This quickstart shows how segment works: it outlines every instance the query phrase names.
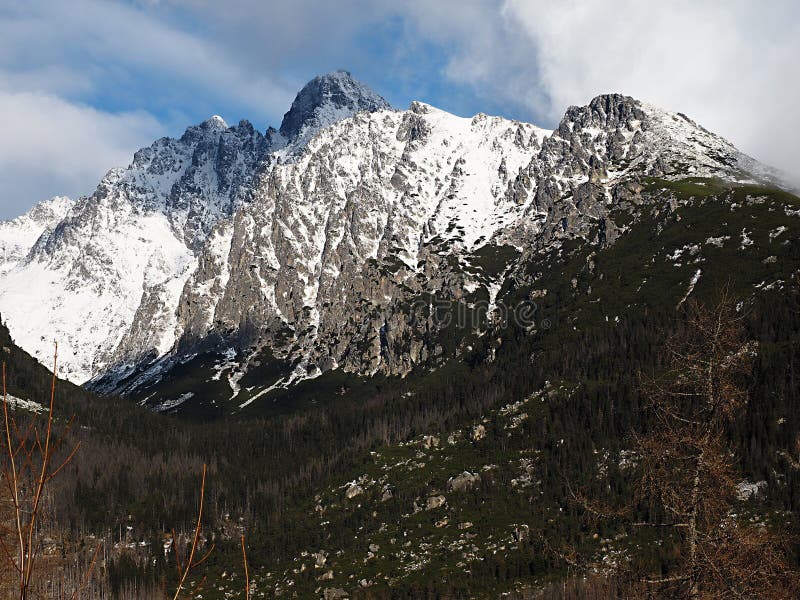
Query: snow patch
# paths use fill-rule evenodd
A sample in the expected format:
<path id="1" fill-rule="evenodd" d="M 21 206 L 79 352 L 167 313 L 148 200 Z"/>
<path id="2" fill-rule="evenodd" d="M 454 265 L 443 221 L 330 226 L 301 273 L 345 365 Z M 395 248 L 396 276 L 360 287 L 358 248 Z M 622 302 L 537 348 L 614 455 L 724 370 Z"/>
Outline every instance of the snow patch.
<path id="1" fill-rule="evenodd" d="M 685 294 L 679 302 L 676 308 L 680 308 L 688 298 L 693 291 L 696 285 L 700 278 L 702 273 L 701 269 L 697 269 L 692 278 L 690 282 L 687 290 Z"/>
<path id="2" fill-rule="evenodd" d="M 43 405 L 34 401 L 18 398 L 8 394 L 5 399 L 10 407 L 38 414 L 50 411 L 49 409 Z"/>

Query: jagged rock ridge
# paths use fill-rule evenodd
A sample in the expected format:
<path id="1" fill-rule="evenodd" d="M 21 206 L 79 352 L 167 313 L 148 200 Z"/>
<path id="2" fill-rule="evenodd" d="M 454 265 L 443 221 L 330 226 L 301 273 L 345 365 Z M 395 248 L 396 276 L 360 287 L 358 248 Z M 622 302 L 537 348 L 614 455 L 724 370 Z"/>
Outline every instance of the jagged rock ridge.
<path id="1" fill-rule="evenodd" d="M 64 218 L 74 204 L 69 198 L 58 196 L 39 203 L 26 213 L 12 220 L 0 222 L 0 276 L 4 275 L 18 263 L 23 260 L 43 234 L 50 231 Z"/>
<path id="2" fill-rule="evenodd" d="M 768 170 L 690 120 L 620 95 L 600 96 L 584 107 L 570 107 L 555 132 L 497 117 L 460 118 L 419 102 L 399 112 L 344 71 L 314 79 L 299 93 L 280 129 L 261 134 L 245 121 L 231 128 L 217 117 L 189 129 L 179 140 L 163 139 L 138 152 L 129 168 L 110 171 L 91 197 L 81 199 L 52 232 L 41 237 L 25 260 L 2 277 L 0 308 L 21 345 L 41 358 L 51 351 L 42 331 L 58 337 L 66 348 L 62 375 L 108 389 L 139 372 L 127 385 L 138 385 L 183 358 L 209 348 L 234 354 L 266 348 L 293 367 L 278 383 L 282 385 L 335 368 L 362 373 L 406 374 L 441 351 L 423 340 L 422 331 L 432 325 L 423 316 L 410 326 L 407 305 L 427 292 L 455 298 L 482 288 L 492 303 L 504 274 L 461 269 L 470 254 L 488 244 L 513 246 L 526 254 L 576 236 L 591 244 L 611 244 L 620 231 L 609 215 L 620 198 L 638 194 L 629 182 L 645 174 L 672 178 L 689 174 L 750 181 L 773 177 Z M 34 282 L 47 310 L 21 308 L 14 290 L 24 281 Z M 234 398 L 244 361 L 228 372 Z"/>
<path id="3" fill-rule="evenodd" d="M 289 110 L 284 116 L 279 132 L 287 140 L 308 140 L 318 131 L 361 111 L 374 112 L 393 108 L 386 100 L 362 83 L 356 80 L 346 71 L 338 71 L 316 77 L 306 84 L 297 95 Z"/>

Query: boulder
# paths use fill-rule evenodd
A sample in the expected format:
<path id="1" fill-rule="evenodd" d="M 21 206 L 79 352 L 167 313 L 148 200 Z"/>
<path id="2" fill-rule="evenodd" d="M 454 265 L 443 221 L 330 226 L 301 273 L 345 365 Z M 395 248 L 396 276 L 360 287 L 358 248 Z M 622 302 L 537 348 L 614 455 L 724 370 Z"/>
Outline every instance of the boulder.
<path id="1" fill-rule="evenodd" d="M 439 446 L 440 440 L 438 437 L 430 435 L 425 435 L 422 441 L 422 445 L 425 449 L 429 449 L 434 448 Z"/>
<path id="2" fill-rule="evenodd" d="M 317 568 L 321 568 L 326 565 L 327 559 L 327 553 L 323 550 L 311 555 L 315 560 L 315 565 Z"/>
<path id="3" fill-rule="evenodd" d="M 467 471 L 465 471 L 460 474 L 449 479 L 447 483 L 447 487 L 448 491 L 461 492 L 469 490 L 480 482 L 481 478 L 479 474 L 474 474 Z"/>
<path id="4" fill-rule="evenodd" d="M 362 494 L 364 490 L 360 485 L 351 482 L 348 486 L 345 492 L 345 497 L 348 499 L 352 499 Z"/>
<path id="5" fill-rule="evenodd" d="M 426 505 L 426 510 L 430 510 L 438 508 L 446 504 L 446 500 L 445 496 L 441 495 L 434 495 L 436 496 L 431 496 L 427 498 Z"/>

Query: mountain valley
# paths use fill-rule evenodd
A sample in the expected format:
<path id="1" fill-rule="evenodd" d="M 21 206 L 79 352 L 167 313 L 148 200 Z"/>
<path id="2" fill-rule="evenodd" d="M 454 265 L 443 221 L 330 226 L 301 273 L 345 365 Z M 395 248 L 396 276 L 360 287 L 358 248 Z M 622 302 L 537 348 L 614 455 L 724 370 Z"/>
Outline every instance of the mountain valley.
<path id="1" fill-rule="evenodd" d="M 230 127 L 217 116 L 136 152 L 130 167 L 110 171 L 89 197 L 49 200 L 20 218 L 0 224 L 0 345 L 8 367 L 11 397 L 43 403 L 54 341 L 59 341 L 58 427 L 82 449 L 55 485 L 52 521 L 70 533 L 54 546 L 70 557 L 66 539 L 105 539 L 103 597 L 159 597 L 158 589 L 174 584 L 174 555 L 164 551 L 165 535 L 192 531 L 201 465 L 209 465 L 205 547 L 216 546 L 204 569 L 203 599 L 245 597 L 238 536 L 248 539 L 252 598 L 545 598 L 624 597 L 608 574 L 633 557 L 667 574 L 676 560 L 668 543 L 650 532 L 589 519 L 575 492 L 619 504 L 635 496 L 636 439 L 654 427 L 641 383 L 667 369 L 673 338 L 689 335 L 694 304 L 713 306 L 722 293 L 734 298 L 744 336 L 758 345 L 741 415 L 726 428 L 737 474 L 736 515 L 797 532 L 800 422 L 800 199 L 777 173 L 688 118 L 618 94 L 599 95 L 586 106 L 569 108 L 555 130 L 484 114 L 464 119 L 418 101 L 399 111 L 344 70 L 315 78 L 301 90 L 279 128 L 261 132 L 245 121 Z M 637 504 L 635 517 L 650 517 L 651 508 Z M 79 427 L 68 428 L 64 416 L 73 414 Z M 576 557 L 590 557 L 581 571 Z"/>

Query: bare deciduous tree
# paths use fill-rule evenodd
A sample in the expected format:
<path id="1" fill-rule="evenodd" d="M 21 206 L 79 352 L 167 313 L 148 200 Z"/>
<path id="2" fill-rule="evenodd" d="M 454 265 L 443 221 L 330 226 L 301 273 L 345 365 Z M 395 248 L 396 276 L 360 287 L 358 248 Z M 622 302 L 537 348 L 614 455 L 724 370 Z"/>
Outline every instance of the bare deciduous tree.
<path id="1" fill-rule="evenodd" d="M 690 305 L 688 328 L 668 341 L 668 368 L 662 376 L 645 382 L 641 388 L 648 398 L 653 418 L 652 426 L 648 433 L 634 436 L 634 449 L 640 460 L 641 478 L 637 486 L 637 500 L 647 506 L 652 519 L 635 525 L 661 528 L 674 532 L 674 563 L 667 573 L 640 578 L 654 592 L 676 598 L 797 598 L 797 576 L 787 560 L 786 539 L 762 525 L 755 525 L 737 518 L 733 510 L 736 499 L 737 463 L 726 430 L 746 405 L 748 380 L 758 345 L 746 339 L 742 315 L 737 313 L 734 302 L 727 292 L 723 292 L 718 303 L 710 310 L 696 303 Z"/>
<path id="2" fill-rule="evenodd" d="M 45 422 L 40 424 L 34 414 L 24 424 L 12 415 L 7 389 L 6 364 L 2 364 L 3 420 L 0 466 L 0 476 L 7 499 L 6 505 L 9 516 L 8 522 L 0 520 L 0 561 L 6 564 L 19 600 L 28 599 L 36 582 L 36 569 L 42 546 L 42 533 L 39 525 L 43 517 L 43 507 L 48 485 L 70 462 L 79 448 L 78 443 L 56 463 L 56 456 L 63 446 L 64 438 L 55 436 L 54 423 L 58 350 L 56 345 L 54 356 L 54 362 L 49 404 Z M 77 598 L 86 585 L 96 562 L 99 546 L 95 550 L 86 573 L 71 595 L 73 599 Z"/>
<path id="3" fill-rule="evenodd" d="M 241 539 L 242 557 L 244 570 L 245 580 L 245 599 L 250 600 L 250 585 L 249 568 L 246 551 L 245 540 L 245 536 L 241 534 Z"/>
<path id="4" fill-rule="evenodd" d="M 207 560 L 214 549 L 213 543 L 209 549 L 200 559 L 195 559 L 201 540 L 203 511 L 205 498 L 206 476 L 207 467 L 204 463 L 202 471 L 202 475 L 199 505 L 197 519 L 193 535 L 192 542 L 185 560 L 182 557 L 177 536 L 173 530 L 173 545 L 175 549 L 176 564 L 178 571 L 179 581 L 172 600 L 178 600 L 184 591 L 185 584 L 189 574 Z M 203 577 L 200 582 L 195 585 L 193 590 L 191 590 L 189 597 L 195 597 L 205 582 L 205 577 Z"/>
<path id="5" fill-rule="evenodd" d="M 736 515 L 737 483 L 741 478 L 737 457 L 728 435 L 729 428 L 746 407 L 753 362 L 759 346 L 746 338 L 743 318 L 726 289 L 711 309 L 695 302 L 688 305 L 687 324 L 668 339 L 666 369 L 658 377 L 642 378 L 641 390 L 651 416 L 646 432 L 632 434 L 632 455 L 638 465 L 633 502 L 615 508 L 568 487 L 573 501 L 580 506 L 589 524 L 616 523 L 630 534 L 651 527 L 660 533 L 661 547 L 668 558 L 656 573 L 635 555 L 613 563 L 592 561 L 571 547 L 555 548 L 544 539 L 543 547 L 578 572 L 604 574 L 620 598 L 680 598 L 695 600 L 759 598 L 776 599 L 800 597 L 800 577 L 789 559 L 792 539 L 787 533 Z M 633 517 L 642 512 L 648 516 L 643 521 Z"/>

